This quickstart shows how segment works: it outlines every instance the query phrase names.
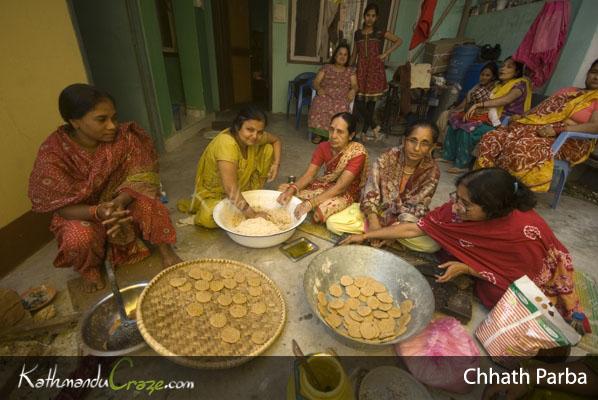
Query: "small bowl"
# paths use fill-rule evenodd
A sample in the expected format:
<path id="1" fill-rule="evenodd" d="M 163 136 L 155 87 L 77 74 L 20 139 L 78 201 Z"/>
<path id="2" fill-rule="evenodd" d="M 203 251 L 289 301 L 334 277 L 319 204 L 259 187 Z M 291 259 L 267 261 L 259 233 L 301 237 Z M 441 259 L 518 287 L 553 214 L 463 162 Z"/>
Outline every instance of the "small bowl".
<path id="1" fill-rule="evenodd" d="M 113 294 L 110 293 L 93 306 L 90 310 L 86 312 L 81 321 L 79 331 L 82 346 L 85 353 L 98 356 L 119 356 L 136 352 L 148 346 L 145 341 L 130 347 L 112 351 L 105 348 L 105 344 L 110 335 L 110 331 L 115 325 L 120 318 L 116 303 L 113 299 Z M 136 314 L 134 310 L 136 309 L 138 299 L 143 291 L 148 286 L 147 281 L 129 286 L 120 289 L 121 294 L 127 315 L 134 319 Z"/>
<path id="2" fill-rule="evenodd" d="M 232 240 L 244 246 L 252 248 L 266 248 L 278 245 L 286 241 L 294 234 L 295 229 L 306 219 L 307 213 L 297 220 L 293 214 L 293 210 L 303 201 L 296 197 L 292 197 L 291 201 L 284 207 L 290 212 L 292 220 L 292 225 L 286 230 L 279 233 L 264 235 L 245 235 L 235 232 L 232 226 L 228 225 L 224 216 L 227 214 L 231 215 L 239 212 L 233 204 L 227 199 L 220 201 L 213 210 L 213 218 L 217 225 L 224 230 Z M 268 190 L 254 190 L 241 193 L 252 208 L 258 206 L 263 209 L 271 209 L 281 207 L 276 200 L 280 194 L 280 191 Z"/>
<path id="3" fill-rule="evenodd" d="M 56 289 L 50 286 L 42 285 L 37 287 L 31 288 L 26 291 L 20 295 L 24 308 L 29 311 L 33 311 L 38 310 L 44 307 L 50 303 L 53 299 L 57 293 Z"/>
<path id="4" fill-rule="evenodd" d="M 425 328 L 431 320 L 435 306 L 432 290 L 424 277 L 417 269 L 401 258 L 387 251 L 361 245 L 345 245 L 331 248 L 314 257 L 309 264 L 304 276 L 304 290 L 309 304 L 312 310 L 327 328 L 331 330 L 336 336 L 349 346 L 366 349 L 394 344 L 405 340 L 415 335 Z M 405 333 L 389 341 L 380 343 L 354 338 L 332 329 L 323 319 L 317 307 L 317 295 L 320 290 L 327 293 L 330 285 L 339 281 L 342 275 L 357 276 L 369 276 L 383 283 L 396 302 L 406 299 L 410 299 L 415 303 L 411 313 L 411 320 Z"/>

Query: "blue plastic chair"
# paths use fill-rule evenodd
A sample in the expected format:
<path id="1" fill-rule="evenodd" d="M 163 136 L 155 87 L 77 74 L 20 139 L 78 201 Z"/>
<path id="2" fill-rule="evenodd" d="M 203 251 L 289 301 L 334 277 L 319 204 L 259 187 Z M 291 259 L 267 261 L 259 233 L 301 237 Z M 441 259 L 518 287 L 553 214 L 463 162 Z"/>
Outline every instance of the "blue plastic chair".
<path id="1" fill-rule="evenodd" d="M 571 169 L 571 167 L 568 161 L 555 159 L 554 162 L 553 179 L 551 185 L 550 191 L 555 192 L 551 206 L 551 208 L 556 209 L 559 203 L 562 192 Z M 596 139 L 598 135 L 589 133 L 578 132 L 562 131 L 557 137 L 551 147 L 552 154 L 556 154 L 567 139 Z"/>
<path id="2" fill-rule="evenodd" d="M 551 208 L 556 209 L 559 203 L 562 192 L 571 169 L 569 162 L 565 160 L 559 160 L 555 159 L 554 162 L 553 177 L 549 191 L 554 193 L 553 201 L 551 203 Z M 551 151 L 553 155 L 556 155 L 567 139 L 596 139 L 598 135 L 590 133 L 578 132 L 562 131 L 556 138 L 551 147 Z M 505 116 L 501 121 L 501 125 L 506 126 L 508 125 L 510 118 Z"/>
<path id="3" fill-rule="evenodd" d="M 296 129 L 298 129 L 300 125 L 300 119 L 302 110 L 304 105 L 310 106 L 311 102 L 313 90 L 313 81 L 316 75 L 314 72 L 305 72 L 297 75 L 294 80 L 288 82 L 287 103 L 287 120 L 289 116 L 291 99 L 295 98 L 297 99 L 296 112 Z M 309 88 L 309 94 L 307 94 L 307 88 Z M 306 93 L 304 97 L 304 92 Z"/>

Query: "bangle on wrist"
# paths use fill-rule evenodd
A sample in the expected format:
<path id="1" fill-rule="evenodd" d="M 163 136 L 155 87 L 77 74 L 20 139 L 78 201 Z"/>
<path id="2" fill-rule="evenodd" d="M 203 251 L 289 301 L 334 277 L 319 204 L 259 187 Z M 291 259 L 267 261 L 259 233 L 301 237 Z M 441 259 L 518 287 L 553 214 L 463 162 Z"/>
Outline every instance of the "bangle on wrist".
<path id="1" fill-rule="evenodd" d="M 313 199 L 308 199 L 307 201 L 310 205 L 312 210 L 316 208 L 315 202 L 313 201 L 311 200 Z"/>
<path id="2" fill-rule="evenodd" d="M 292 183 L 294 184 L 289 184 L 288 188 L 293 189 L 294 191 L 294 193 L 298 193 L 299 190 L 298 189 L 296 185 L 297 184 Z"/>
<path id="3" fill-rule="evenodd" d="M 90 206 L 88 210 L 89 214 L 92 219 L 93 220 L 97 222 L 101 222 L 101 220 L 98 215 L 97 213 L 99 206 L 97 205 L 93 205 L 95 206 Z"/>

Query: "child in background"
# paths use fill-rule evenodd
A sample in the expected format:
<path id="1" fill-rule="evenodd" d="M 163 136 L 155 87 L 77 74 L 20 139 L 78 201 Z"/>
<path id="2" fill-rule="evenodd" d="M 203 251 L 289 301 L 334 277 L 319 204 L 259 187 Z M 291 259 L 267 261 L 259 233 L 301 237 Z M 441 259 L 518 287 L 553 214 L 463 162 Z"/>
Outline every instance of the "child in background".
<path id="1" fill-rule="evenodd" d="M 374 113 L 376 102 L 387 92 L 387 81 L 384 66 L 384 62 L 394 50 L 402 44 L 402 40 L 391 32 L 386 32 L 376 29 L 375 24 L 379 14 L 379 9 L 376 4 L 371 3 L 366 6 L 364 13 L 364 25 L 362 29 L 355 32 L 354 36 L 355 50 L 352 57 L 351 64 L 357 67 L 358 92 L 356 98 L 355 110 L 360 115 L 364 122 L 361 138 L 364 139 L 366 132 L 371 128 L 376 139 L 380 139 L 379 126 L 374 125 Z M 392 45 L 386 52 L 382 52 L 385 39 L 391 41 Z"/>

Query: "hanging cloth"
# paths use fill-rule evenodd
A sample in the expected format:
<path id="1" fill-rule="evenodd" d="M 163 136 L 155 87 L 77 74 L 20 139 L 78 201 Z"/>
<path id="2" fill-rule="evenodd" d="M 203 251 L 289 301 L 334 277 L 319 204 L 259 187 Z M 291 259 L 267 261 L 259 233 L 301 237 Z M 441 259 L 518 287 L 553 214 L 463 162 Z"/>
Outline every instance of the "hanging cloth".
<path id="1" fill-rule="evenodd" d="M 536 18 L 513 57 L 514 60 L 524 63 L 528 69 L 530 77 L 535 87 L 540 87 L 548 81 L 552 74 L 557 63 L 562 48 L 566 40 L 570 21 L 570 0 L 550 0 L 545 3 L 543 8 Z"/>
<path id="2" fill-rule="evenodd" d="M 421 4 L 420 12 L 418 21 L 414 28 L 413 34 L 409 48 L 411 50 L 418 46 L 421 43 L 425 42 L 429 38 L 434 16 L 435 8 L 436 10 L 437 0 L 423 0 Z"/>

